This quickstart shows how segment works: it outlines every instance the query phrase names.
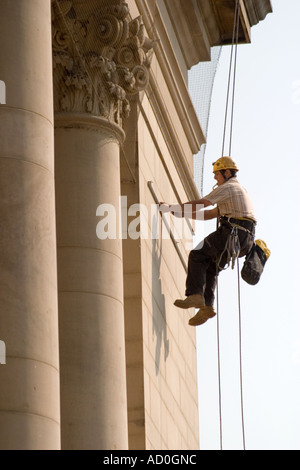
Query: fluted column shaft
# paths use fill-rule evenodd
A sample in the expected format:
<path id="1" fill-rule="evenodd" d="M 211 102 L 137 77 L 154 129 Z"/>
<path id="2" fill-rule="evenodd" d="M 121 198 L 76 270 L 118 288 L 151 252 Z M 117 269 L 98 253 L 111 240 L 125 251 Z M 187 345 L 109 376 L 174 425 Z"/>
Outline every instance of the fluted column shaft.
<path id="1" fill-rule="evenodd" d="M 97 222 L 96 211 L 102 200 L 114 207 L 118 218 L 120 188 L 119 169 L 119 141 L 100 127 L 92 128 L 72 128 L 75 122 L 73 117 L 68 128 L 66 122 L 56 121 L 55 141 L 58 256 L 59 306 L 62 421 L 62 449 L 127 449 L 127 419 L 123 299 L 122 248 L 120 239 L 100 240 L 96 233 Z"/>
<path id="2" fill-rule="evenodd" d="M 59 365 L 58 350 L 57 286 L 54 174 L 51 18 L 50 0 L 2 0 L 0 20 L 0 64 L 1 78 L 6 84 L 6 104 L 0 105 L 0 313 L 0 337 L 6 346 L 6 364 L 0 366 L 0 449 L 60 449 Z"/>

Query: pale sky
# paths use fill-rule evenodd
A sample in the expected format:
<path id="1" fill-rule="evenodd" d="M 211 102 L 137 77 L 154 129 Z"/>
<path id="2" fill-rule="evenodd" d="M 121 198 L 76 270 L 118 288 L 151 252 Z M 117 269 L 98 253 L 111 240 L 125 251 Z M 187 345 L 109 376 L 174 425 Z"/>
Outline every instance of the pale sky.
<path id="1" fill-rule="evenodd" d="M 300 40 L 299 30 L 300 0 L 272 0 L 273 12 L 252 29 L 252 44 L 239 46 L 238 53 L 232 156 L 238 163 L 240 170 L 238 178 L 250 193 L 258 221 L 256 237 L 263 239 L 272 252 L 258 286 L 250 286 L 241 279 L 242 341 L 243 388 L 246 450 L 300 450 L 300 353 L 299 260 L 300 223 L 297 208 L 300 198 L 299 180 L 300 168 Z M 240 410 L 238 304 L 237 299 L 237 271 L 230 269 L 220 274 L 219 282 L 222 419 L 223 449 L 242 450 L 242 432 Z M 220 449 L 219 424 L 217 340 L 217 322 L 215 318 L 197 328 L 197 350 L 199 370 L 200 444 L 202 450 Z M 209 193 L 214 183 L 211 164 L 221 155 L 230 48 L 223 48 L 214 86 L 204 173 L 204 195 Z M 215 221 L 205 222 L 205 235 L 215 230 Z"/>

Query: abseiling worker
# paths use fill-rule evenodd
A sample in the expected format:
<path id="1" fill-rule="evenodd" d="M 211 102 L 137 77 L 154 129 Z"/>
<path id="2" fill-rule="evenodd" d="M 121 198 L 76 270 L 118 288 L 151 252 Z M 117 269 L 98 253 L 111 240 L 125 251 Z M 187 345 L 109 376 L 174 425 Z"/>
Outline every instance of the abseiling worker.
<path id="1" fill-rule="evenodd" d="M 216 315 L 213 307 L 217 277 L 221 269 L 225 267 L 228 260 L 226 252 L 228 245 L 228 240 L 234 227 L 238 239 L 239 247 L 238 257 L 244 256 L 250 251 L 254 241 L 256 220 L 250 198 L 246 190 L 238 181 L 236 175 L 238 171 L 238 167 L 231 157 L 223 157 L 218 159 L 213 165 L 214 178 L 218 185 L 206 196 L 199 200 L 192 201 L 175 206 L 179 208 L 179 215 L 176 208 L 176 216 L 185 217 L 184 205 L 189 205 L 192 209 L 192 217 L 195 218 L 200 205 L 205 208 L 209 206 L 216 205 L 213 209 L 203 211 L 204 221 L 219 217 L 219 222 L 217 230 L 210 234 L 194 249 L 189 254 L 186 284 L 185 300 L 177 299 L 174 305 L 185 310 L 192 307 L 201 309 L 189 321 L 190 325 L 195 326 L 200 325 Z"/>

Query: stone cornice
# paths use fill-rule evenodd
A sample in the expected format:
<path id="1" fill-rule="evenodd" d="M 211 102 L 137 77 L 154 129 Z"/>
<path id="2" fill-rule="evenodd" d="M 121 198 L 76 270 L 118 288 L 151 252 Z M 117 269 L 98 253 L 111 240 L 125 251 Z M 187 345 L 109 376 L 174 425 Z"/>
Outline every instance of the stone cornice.
<path id="1" fill-rule="evenodd" d="M 245 5 L 249 19 L 250 25 L 252 26 L 256 25 L 260 21 L 264 20 L 267 14 L 272 12 L 272 5 L 270 1 L 271 0 L 244 0 Z"/>
<path id="2" fill-rule="evenodd" d="M 193 152 L 197 153 L 201 145 L 206 141 L 202 130 L 188 90 L 185 78 L 182 74 L 180 66 L 178 62 L 158 6 L 157 5 L 154 18 L 151 14 L 147 4 L 147 0 L 137 0 L 146 27 L 157 40 L 155 47 L 156 56 L 164 76 L 182 124 Z M 160 91 L 158 85 L 153 91 L 155 93 Z M 150 68 L 150 76 L 155 74 Z M 153 24 L 155 28 L 155 33 L 153 30 Z"/>
<path id="3" fill-rule="evenodd" d="M 172 2 L 164 1 L 175 29 L 180 46 L 188 69 L 199 62 L 210 60 L 210 48 L 214 46 L 226 45 L 232 43 L 232 35 L 234 19 L 235 4 L 235 0 L 172 0 Z M 240 0 L 241 10 L 241 27 L 239 33 L 239 43 L 249 43 L 251 40 L 251 27 L 264 19 L 266 15 L 272 11 L 272 6 L 269 0 Z"/>

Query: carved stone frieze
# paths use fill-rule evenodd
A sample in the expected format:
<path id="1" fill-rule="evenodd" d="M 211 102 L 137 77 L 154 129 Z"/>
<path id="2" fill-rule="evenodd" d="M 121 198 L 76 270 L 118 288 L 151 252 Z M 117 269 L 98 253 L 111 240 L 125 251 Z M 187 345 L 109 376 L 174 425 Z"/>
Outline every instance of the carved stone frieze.
<path id="1" fill-rule="evenodd" d="M 128 5 L 122 0 L 91 0 L 83 2 L 82 0 L 52 0 L 53 65 L 54 69 L 54 100 L 56 112 L 89 113 L 95 116 L 99 116 L 122 127 L 122 121 L 129 115 L 130 109 L 128 97 L 145 89 L 149 80 L 149 71 L 152 53 L 153 42 L 146 37 L 141 17 L 131 20 L 129 13 Z"/>

